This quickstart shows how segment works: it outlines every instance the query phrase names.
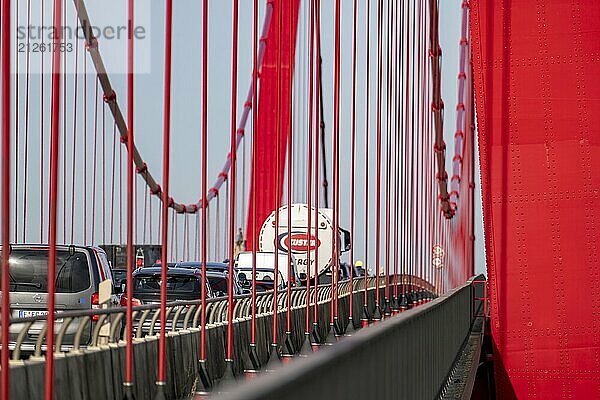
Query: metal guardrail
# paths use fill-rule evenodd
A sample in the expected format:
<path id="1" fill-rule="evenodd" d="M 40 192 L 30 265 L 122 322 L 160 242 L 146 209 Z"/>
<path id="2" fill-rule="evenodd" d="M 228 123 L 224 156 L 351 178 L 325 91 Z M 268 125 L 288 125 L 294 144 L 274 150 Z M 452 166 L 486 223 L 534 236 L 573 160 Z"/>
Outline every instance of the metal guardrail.
<path id="1" fill-rule="evenodd" d="M 269 375 L 259 377 L 251 383 L 240 385 L 218 398 L 222 400 L 242 399 L 251 400 L 304 400 L 308 398 L 345 399 L 434 399 L 443 385 L 469 333 L 474 316 L 473 306 L 473 279 L 464 285 L 420 307 L 408 311 L 380 323 L 377 329 L 364 329 L 337 344 L 328 350 L 320 352 L 303 360 L 298 360 Z"/>
<path id="2" fill-rule="evenodd" d="M 55 318 L 55 330 L 56 334 L 55 353 L 76 352 L 88 346 L 94 347 L 100 344 L 115 344 L 124 339 L 124 324 L 126 308 L 122 307 L 77 311 L 57 312 Z M 11 342 L 12 360 L 19 360 L 26 352 L 38 357 L 45 353 L 46 315 L 32 317 L 11 319 L 10 327 L 21 326 L 16 340 Z M 166 310 L 167 318 L 166 326 L 169 333 L 199 327 L 201 311 L 201 300 L 168 302 Z M 134 324 L 133 331 L 134 337 L 139 339 L 156 334 L 160 329 L 160 304 L 149 304 L 134 307 Z M 206 319 L 208 324 L 226 323 L 228 306 L 226 297 L 207 299 Z M 249 316 L 252 304 L 250 295 L 234 296 L 234 323 L 244 320 Z M 272 290 L 257 294 L 257 314 L 272 313 Z M 306 288 L 298 287 L 292 289 L 292 308 L 305 307 Z M 320 285 L 318 289 L 318 303 L 329 302 L 331 295 L 331 286 Z M 341 281 L 339 285 L 338 294 L 340 298 L 347 297 L 350 289 L 348 281 Z M 279 296 L 280 311 L 284 311 L 287 305 L 286 291 L 280 291 Z M 72 343 L 65 343 L 66 332 L 74 325 L 78 327 L 76 333 L 71 335 Z M 364 287 L 363 280 L 356 278 L 355 283 L 355 291 Z M 375 277 L 368 277 L 368 288 L 375 288 Z M 101 335 L 102 325 L 109 325 L 109 335 Z M 34 347 L 27 343 L 25 339 L 36 337 Z M 310 288 L 310 299 L 314 299 L 314 288 Z M 91 335 L 87 335 L 87 341 L 83 339 L 91 327 Z M 380 278 L 380 287 L 384 284 Z M 92 321 L 95 316 L 98 321 Z"/>
<path id="3" fill-rule="evenodd" d="M 124 369 L 124 341 L 122 325 L 125 318 L 125 308 L 114 308 L 72 312 L 64 312 L 55 314 L 63 322 L 55 322 L 56 345 L 54 353 L 55 367 L 55 398 L 67 400 L 121 398 Z M 170 302 L 167 306 L 167 398 L 188 398 L 193 389 L 198 370 L 201 310 L 199 301 Z M 20 326 L 19 335 L 28 336 L 35 324 L 35 345 L 27 347 L 23 341 L 14 341 L 11 364 L 11 399 L 44 399 L 45 333 L 45 316 L 11 320 L 11 327 Z M 134 337 L 134 392 L 137 399 L 153 398 L 155 389 L 160 319 L 159 304 L 135 306 Z M 219 381 L 225 370 L 225 356 L 227 301 L 222 298 L 209 300 L 207 308 L 207 372 L 212 380 Z M 249 341 L 251 298 L 247 295 L 236 297 L 234 307 L 234 373 L 239 376 L 249 365 L 250 345 Z M 256 353 L 262 366 L 267 362 L 272 341 L 271 327 L 273 319 L 272 304 L 273 292 L 260 293 L 257 299 L 257 330 Z M 348 281 L 339 282 L 338 299 L 339 320 L 342 324 L 352 315 L 356 329 L 360 322 L 363 300 L 364 278 L 355 279 L 353 291 Z M 293 288 L 291 298 L 292 322 L 291 343 L 298 352 L 305 337 L 306 288 Z M 319 286 L 317 295 L 319 314 L 318 324 L 320 338 L 326 338 L 329 329 L 331 286 Z M 287 299 L 284 291 L 279 297 L 279 302 L 277 343 L 281 343 L 285 335 L 285 326 Z M 376 286 L 383 296 L 386 278 L 367 277 L 368 303 L 371 310 L 374 306 Z M 105 337 L 101 334 L 103 322 L 110 320 L 111 324 Z M 76 335 L 69 336 L 67 324 L 78 327 Z M 349 300 L 351 292 L 354 297 L 354 307 L 350 311 Z M 84 342 L 83 331 L 90 331 L 89 340 Z M 309 300 L 313 301 L 314 287 Z M 23 350 L 32 355 L 28 359 Z M 96 314 L 99 321 L 92 321 Z"/>

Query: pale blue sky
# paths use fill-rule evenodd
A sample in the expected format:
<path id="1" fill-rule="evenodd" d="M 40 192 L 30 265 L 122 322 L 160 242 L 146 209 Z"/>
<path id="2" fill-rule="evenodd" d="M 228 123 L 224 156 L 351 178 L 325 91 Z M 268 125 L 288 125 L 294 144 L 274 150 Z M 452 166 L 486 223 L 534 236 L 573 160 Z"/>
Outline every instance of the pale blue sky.
<path id="1" fill-rule="evenodd" d="M 201 35 L 201 2 L 196 0 L 176 0 L 174 4 L 174 27 L 171 182 L 171 193 L 179 202 L 194 203 L 201 197 L 200 189 Z M 136 77 L 136 144 L 155 177 L 161 180 L 164 41 L 164 7 L 162 1 L 136 0 L 138 22 L 146 27 L 148 35 L 143 43 L 139 43 L 136 55 L 138 73 Z M 210 3 L 209 94 L 209 181 L 213 182 L 224 162 L 229 146 L 230 118 L 231 34 L 231 1 L 214 0 Z M 461 0 L 440 1 L 440 40 L 443 51 L 443 98 L 446 104 L 445 127 L 448 160 L 452 159 L 455 116 Z M 40 86 L 39 75 L 31 75 L 30 131 L 28 209 L 27 242 L 39 241 L 39 203 L 40 199 L 39 170 L 40 115 L 39 110 Z M 252 0 L 240 0 L 240 25 L 238 110 L 240 114 L 250 81 L 252 41 Z M 329 136 L 331 127 L 333 65 L 333 0 L 322 0 L 322 51 L 324 55 L 323 73 L 326 123 Z M 352 2 L 342 2 L 342 105 L 342 116 L 350 116 L 351 99 Z M 118 94 L 122 109 L 126 109 L 125 77 L 121 74 L 125 58 L 123 43 L 101 42 L 101 50 L 106 57 L 111 80 Z M 77 157 L 75 242 L 83 240 L 82 150 L 83 112 L 81 108 L 83 80 L 79 78 L 79 102 Z M 117 0 L 86 0 L 93 24 L 125 22 L 126 4 Z M 25 74 L 19 76 L 20 99 L 19 174 L 15 174 L 19 187 L 18 196 L 22 199 L 23 181 L 23 165 Z M 111 183 L 112 122 L 107 111 L 106 172 L 107 194 L 104 198 L 105 206 L 112 202 Z M 341 118 L 341 159 L 350 158 L 350 118 Z M 91 76 L 88 81 L 88 146 L 92 140 L 94 109 L 94 82 Z M 478 271 L 484 270 L 481 205 L 477 201 L 477 219 Z M 96 194 L 96 218 L 95 243 L 103 236 L 101 224 L 102 192 L 99 188 Z M 359 0 L 359 53 L 364 54 L 364 22 L 365 0 Z M 72 116 L 67 115 L 67 173 L 71 175 L 72 145 Z M 342 199 L 349 199 L 349 168 L 342 168 L 341 181 Z M 67 75 L 67 100 L 69 115 L 73 104 L 73 75 Z M 306 45 L 307 26 L 305 18 L 299 30 L 298 52 Z M 341 226 L 349 227 L 349 202 L 342 204 Z M 138 236 L 141 242 L 143 234 L 143 204 L 140 198 Z M 301 85 L 306 75 L 306 68 L 297 66 L 296 85 Z M 364 106 L 364 85 L 358 85 L 358 111 Z M 376 27 L 373 23 L 371 36 L 372 58 L 376 53 Z M 375 63 L 372 67 L 372 110 L 375 110 Z M 92 196 L 91 189 L 87 196 L 89 242 Z M 22 235 L 22 203 L 17 211 L 19 241 Z M 362 139 L 363 116 L 360 110 L 357 118 L 358 134 Z M 49 104 L 49 74 L 45 74 L 45 103 Z M 32 54 L 31 63 L 33 71 L 40 68 L 40 58 Z M 74 19 L 72 2 L 67 1 L 67 20 Z M 364 57 L 359 56 L 358 75 L 364 77 Z M 106 214 L 106 241 L 110 238 L 110 215 Z M 118 242 L 118 210 L 112 240 Z M 19 70 L 23 71 L 26 59 L 23 53 L 19 58 Z M 356 258 L 360 259 L 364 246 L 360 243 L 356 248 Z M 19 13 L 19 23 L 24 24 L 26 15 L 22 7 Z M 355 237 L 362 238 L 362 224 L 358 222 Z M 32 19 L 39 21 L 39 10 L 32 8 Z M 71 69 L 75 59 L 71 52 L 66 58 Z M 46 4 L 46 24 L 50 23 L 50 7 Z M 364 154 L 357 154 L 358 165 L 364 164 Z M 364 172 L 358 168 L 357 180 L 364 180 Z M 93 178 L 89 159 L 88 186 Z M 306 98 L 298 91 L 296 102 L 302 102 Z M 157 224 L 153 223 L 153 238 L 156 243 Z M 362 195 L 357 198 L 357 209 L 362 207 Z M 261 5 L 261 24 L 264 11 L 264 1 L 258 1 Z M 101 140 L 98 144 L 98 158 L 102 156 Z M 154 201 L 153 213 L 156 217 L 158 202 Z M 306 126 L 296 121 L 298 132 Z M 372 1 L 372 13 L 376 13 L 376 1 Z M 368 253 L 374 254 L 374 238 Z M 49 117 L 46 111 L 46 133 L 49 126 Z M 98 171 L 97 179 L 101 183 L 102 173 Z M 309 3 L 303 0 L 304 12 Z M 194 227 L 194 218 L 190 217 L 190 224 Z M 69 238 L 70 224 L 68 220 L 67 233 Z M 302 112 L 296 104 L 296 114 Z M 70 210 L 70 195 L 66 207 Z M 182 228 L 183 219 L 177 225 Z M 180 244 L 183 233 L 180 228 Z M 118 193 L 114 197 L 118 202 Z"/>

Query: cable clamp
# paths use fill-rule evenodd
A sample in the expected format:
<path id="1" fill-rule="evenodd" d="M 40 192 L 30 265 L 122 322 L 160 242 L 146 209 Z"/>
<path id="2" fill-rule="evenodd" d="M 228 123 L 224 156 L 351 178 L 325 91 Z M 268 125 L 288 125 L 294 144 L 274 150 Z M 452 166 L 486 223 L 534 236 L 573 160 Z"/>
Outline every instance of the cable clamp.
<path id="1" fill-rule="evenodd" d="M 147 172 L 148 170 L 147 164 L 144 162 L 142 166 L 136 168 L 136 172 L 139 174 L 141 174 Z"/>
<path id="2" fill-rule="evenodd" d="M 116 91 L 115 93 L 114 89 L 110 91 L 112 92 L 103 95 L 103 101 L 106 103 L 114 102 L 116 100 L 117 96 Z"/>
<path id="3" fill-rule="evenodd" d="M 438 181 L 439 182 L 447 182 L 448 176 L 447 172 L 443 171 L 443 173 L 442 174 L 438 173 L 436 174 L 436 178 Z"/>
<path id="4" fill-rule="evenodd" d="M 92 49 L 97 49 L 98 47 L 98 41 L 96 37 L 91 37 L 90 40 L 85 42 L 85 47 L 88 51 Z"/>
<path id="5" fill-rule="evenodd" d="M 439 111 L 443 111 L 444 109 L 444 103 L 442 99 L 438 100 L 440 101 L 433 101 L 431 104 L 431 110 L 434 112 Z"/>
<path id="6" fill-rule="evenodd" d="M 160 194 L 162 191 L 161 186 L 157 184 L 155 188 L 151 188 L 150 190 L 151 194 L 156 195 Z"/>

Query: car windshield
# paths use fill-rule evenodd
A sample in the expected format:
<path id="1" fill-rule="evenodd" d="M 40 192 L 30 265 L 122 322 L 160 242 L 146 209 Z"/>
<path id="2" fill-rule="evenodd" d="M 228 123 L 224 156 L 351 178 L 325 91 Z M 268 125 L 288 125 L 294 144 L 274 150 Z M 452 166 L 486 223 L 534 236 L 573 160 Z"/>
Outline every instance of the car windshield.
<path id="1" fill-rule="evenodd" d="M 167 276 L 167 292 L 188 292 L 199 291 L 200 287 L 198 277 L 183 275 L 181 276 Z M 162 279 L 159 273 L 154 275 L 143 275 L 134 277 L 134 291 L 138 293 L 147 293 L 160 291 L 162 283 Z"/>
<path id="2" fill-rule="evenodd" d="M 40 293 L 47 292 L 48 282 L 48 249 L 13 249 L 9 257 L 10 275 L 10 292 L 35 292 Z M 90 287 L 90 278 L 88 261 L 85 252 L 75 251 L 71 255 L 69 251 L 57 250 L 55 279 L 56 293 L 74 293 L 83 291 Z"/>

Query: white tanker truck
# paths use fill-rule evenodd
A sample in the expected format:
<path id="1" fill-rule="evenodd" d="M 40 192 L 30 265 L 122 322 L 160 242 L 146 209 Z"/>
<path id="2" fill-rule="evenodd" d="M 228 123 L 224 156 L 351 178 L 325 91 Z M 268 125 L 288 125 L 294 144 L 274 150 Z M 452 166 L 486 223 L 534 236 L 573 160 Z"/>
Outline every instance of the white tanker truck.
<path id="1" fill-rule="evenodd" d="M 315 208 L 304 204 L 293 204 L 289 207 L 285 205 L 279 209 L 279 225 L 278 234 L 276 238 L 275 220 L 276 212 L 272 212 L 263 224 L 259 235 L 258 248 L 259 252 L 275 252 L 286 253 L 290 251 L 295 258 L 299 275 L 302 281 L 308 276 L 314 278 L 316 251 L 318 249 L 317 271 L 320 276 L 330 272 L 332 258 L 333 236 L 333 209 L 320 209 L 317 214 Z M 350 232 L 340 228 L 337 237 L 339 241 L 339 253 L 335 255 L 339 259 L 341 253 L 350 250 Z M 288 210 L 291 214 L 291 228 L 288 235 Z M 311 213 L 311 227 L 309 232 L 308 221 L 309 209 Z"/>

